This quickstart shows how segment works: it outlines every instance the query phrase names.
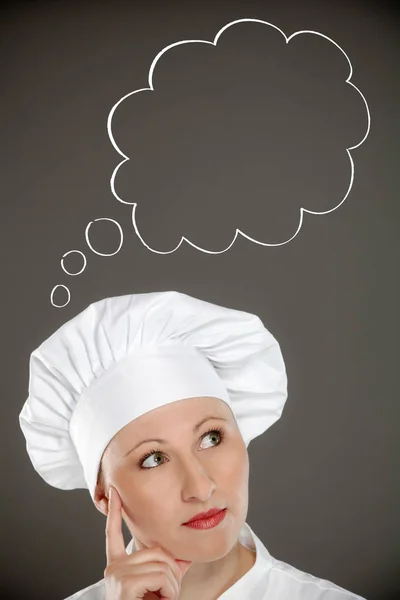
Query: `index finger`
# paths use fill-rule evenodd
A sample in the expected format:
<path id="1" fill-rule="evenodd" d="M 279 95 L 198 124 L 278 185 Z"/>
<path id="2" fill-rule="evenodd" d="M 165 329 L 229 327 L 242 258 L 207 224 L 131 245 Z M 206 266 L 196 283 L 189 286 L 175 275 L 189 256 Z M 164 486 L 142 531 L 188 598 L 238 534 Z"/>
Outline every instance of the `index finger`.
<path id="1" fill-rule="evenodd" d="M 122 531 L 122 513 L 121 509 L 122 505 L 119 495 L 116 489 L 110 486 L 110 496 L 108 506 L 108 510 L 106 528 L 105 532 L 106 536 L 106 548 L 107 566 L 112 562 L 127 556 L 124 539 Z"/>

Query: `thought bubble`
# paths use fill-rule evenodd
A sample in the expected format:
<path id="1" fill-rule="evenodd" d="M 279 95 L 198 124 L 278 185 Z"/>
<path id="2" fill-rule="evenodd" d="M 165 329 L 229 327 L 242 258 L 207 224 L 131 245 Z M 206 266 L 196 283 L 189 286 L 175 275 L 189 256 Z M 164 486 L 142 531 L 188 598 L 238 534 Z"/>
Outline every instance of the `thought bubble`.
<path id="1" fill-rule="evenodd" d="M 279 246 L 292 241 L 301 229 L 304 212 L 316 215 L 325 215 L 337 209 L 348 196 L 354 180 L 354 164 L 350 151 L 361 145 L 368 135 L 370 124 L 368 105 L 363 95 L 350 80 L 353 72 L 349 58 L 339 45 L 327 36 L 315 31 L 301 30 L 287 37 L 276 25 L 257 19 L 240 19 L 225 25 L 212 40 L 185 40 L 171 44 L 157 54 L 149 70 L 149 87 L 135 90 L 123 96 L 111 109 L 107 124 L 108 133 L 113 146 L 124 159 L 115 168 L 110 181 L 112 193 L 119 202 L 132 206 L 132 225 L 141 242 L 152 252 L 168 254 L 177 250 L 184 241 L 202 252 L 217 254 L 227 251 L 239 235 L 261 246 Z M 152 221 L 159 215 L 170 229 L 178 222 L 181 230 L 196 226 L 196 236 L 202 223 L 224 233 L 231 241 L 222 249 L 216 251 L 192 242 L 186 234 L 172 249 L 162 251 L 147 243 Z M 270 205 L 268 238 L 278 231 L 273 215 L 287 216 L 284 240 L 276 242 L 253 237 L 237 227 L 230 237 L 225 231 L 224 215 L 232 213 L 233 197 L 236 201 L 235 220 L 250 223 L 249 230 L 260 222 L 260 208 Z M 362 140 L 351 146 L 347 144 L 350 125 L 362 119 Z M 289 193 L 289 183 L 296 186 L 298 197 L 309 201 L 307 206 L 296 206 Z M 265 171 L 267 175 L 265 189 L 252 189 L 252 181 L 260 179 Z M 340 170 L 333 169 L 330 155 L 340 161 Z M 171 218 L 163 207 L 165 202 L 169 203 Z M 160 182 L 171 191 L 164 195 Z M 185 181 L 184 189 L 178 188 L 181 180 Z M 329 197 L 334 187 L 336 197 Z M 206 187 L 209 180 L 214 186 Z"/>
<path id="2" fill-rule="evenodd" d="M 354 181 L 354 162 L 350 152 L 362 144 L 370 131 L 370 112 L 364 96 L 351 81 L 353 70 L 349 57 L 337 43 L 324 34 L 310 30 L 301 30 L 287 37 L 277 26 L 259 19 L 240 19 L 231 22 L 220 29 L 213 41 L 185 40 L 168 45 L 156 55 L 149 69 L 149 87 L 131 91 L 117 101 L 108 115 L 107 130 L 111 143 L 123 159 L 114 169 L 110 181 L 111 192 L 119 202 L 132 206 L 131 218 L 134 231 L 144 246 L 154 253 L 169 254 L 177 250 L 184 241 L 201 252 L 218 254 L 228 251 L 239 235 L 261 246 L 280 246 L 292 241 L 300 231 L 304 214 L 325 215 L 337 209 L 348 197 Z M 162 251 L 147 244 L 152 222 L 162 218 L 165 230 L 177 236 L 177 227 L 189 231 L 192 226 L 206 239 L 211 229 L 230 238 L 228 227 L 232 228 L 232 239 L 226 247 L 216 251 L 194 242 L 182 235 L 174 248 Z M 83 273 L 87 263 L 85 254 L 79 250 L 70 250 L 62 256 L 61 265 L 66 275 L 75 276 Z M 51 304 L 59 309 L 70 302 L 70 290 L 60 283 L 51 290 Z M 74 274 L 64 268 L 64 260 L 71 253 L 81 253 L 84 266 Z M 123 231 L 117 220 L 102 217 L 117 224 L 121 238 L 118 249 L 111 254 L 101 253 L 92 247 L 88 235 L 92 220 L 85 229 L 86 245 L 99 256 L 114 256 L 123 245 Z M 257 238 L 236 227 L 226 224 L 226 215 L 239 222 L 245 222 L 247 231 L 260 226 L 265 229 Z M 53 296 L 58 287 L 67 290 L 68 300 L 64 305 L 53 304 Z M 347 144 L 353 126 L 363 130 L 362 139 L 352 146 Z M 280 234 L 284 239 L 275 243 L 266 239 Z M 298 205 L 298 198 L 305 199 L 308 207 Z M 122 192 L 116 192 L 117 173 Z M 265 207 L 271 212 L 266 219 Z"/>

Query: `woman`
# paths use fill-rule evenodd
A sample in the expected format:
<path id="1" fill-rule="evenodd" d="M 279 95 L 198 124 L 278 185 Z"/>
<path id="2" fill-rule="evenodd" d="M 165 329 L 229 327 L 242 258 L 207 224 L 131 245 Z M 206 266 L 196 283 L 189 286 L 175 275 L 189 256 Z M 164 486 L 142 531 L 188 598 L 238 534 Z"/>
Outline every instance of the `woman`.
<path id="1" fill-rule="evenodd" d="M 96 508 L 107 517 L 105 546 L 107 561 L 103 579 L 72 595 L 65 600 L 126 600 L 160 598 L 171 600 L 341 600 L 361 598 L 328 581 L 319 579 L 273 558 L 247 523 L 249 467 L 247 445 L 280 418 L 288 394 L 284 361 L 277 341 L 255 315 L 211 304 L 176 292 L 162 292 L 109 298 L 93 304 L 62 327 L 31 354 L 29 396 L 20 414 L 20 424 L 27 441 L 27 450 L 34 467 L 49 484 L 62 489 L 88 488 Z M 123 518 L 133 538 L 125 550 L 121 527 Z M 216 509 L 216 516 L 192 521 L 195 516 Z"/>
<path id="2" fill-rule="evenodd" d="M 98 509 L 108 516 L 107 530 L 108 564 L 123 555 L 125 547 L 121 529 L 121 502 L 125 523 L 134 536 L 137 550 L 159 545 L 167 550 L 171 557 L 181 558 L 191 562 L 183 566 L 186 573 L 181 583 L 180 599 L 217 598 L 254 565 L 255 553 L 238 542 L 241 527 L 246 519 L 248 503 L 248 483 L 249 467 L 247 450 L 235 420 L 227 404 L 217 398 L 203 397 L 177 401 L 154 410 L 129 423 L 118 433 L 107 448 L 102 461 L 102 482 L 96 487 L 95 502 Z M 197 514 L 211 508 L 225 509 L 225 515 L 222 521 L 215 519 L 210 525 L 216 525 L 205 530 L 182 525 Z M 109 487 L 113 486 L 112 508 L 115 513 L 110 516 Z M 149 440 L 155 437 L 167 441 L 158 445 Z M 177 564 L 174 572 L 180 572 Z M 114 586 L 110 581 L 110 592 Z"/>

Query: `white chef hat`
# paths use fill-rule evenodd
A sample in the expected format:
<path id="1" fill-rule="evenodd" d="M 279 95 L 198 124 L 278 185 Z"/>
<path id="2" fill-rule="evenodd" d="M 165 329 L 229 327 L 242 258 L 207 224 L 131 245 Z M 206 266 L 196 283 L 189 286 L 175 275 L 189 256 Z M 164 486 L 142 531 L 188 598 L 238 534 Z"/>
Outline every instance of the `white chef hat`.
<path id="1" fill-rule="evenodd" d="M 172 290 L 107 298 L 92 304 L 57 330 L 30 355 L 29 395 L 19 416 L 20 426 L 26 439 L 27 452 L 35 469 L 48 484 L 61 489 L 87 488 L 93 500 L 102 453 L 117 432 L 134 419 L 165 404 L 192 397 L 218 397 L 230 406 L 246 445 L 280 419 L 287 396 L 287 380 L 285 367 L 279 344 L 256 315 L 220 306 Z"/>

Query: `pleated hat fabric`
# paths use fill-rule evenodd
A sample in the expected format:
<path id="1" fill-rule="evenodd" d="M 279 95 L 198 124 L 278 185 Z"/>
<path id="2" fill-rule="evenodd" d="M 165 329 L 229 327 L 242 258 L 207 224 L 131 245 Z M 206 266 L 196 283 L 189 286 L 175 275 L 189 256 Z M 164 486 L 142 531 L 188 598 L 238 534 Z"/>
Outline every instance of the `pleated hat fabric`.
<path id="1" fill-rule="evenodd" d="M 25 437 L 28 455 L 35 469 L 48 484 L 63 490 L 82 488 L 88 489 L 93 499 L 101 458 L 106 447 L 117 432 L 134 419 L 167 403 L 194 397 L 210 396 L 219 398 L 230 406 L 246 445 L 273 425 L 281 416 L 287 397 L 287 379 L 284 361 L 278 342 L 255 314 L 224 307 L 174 291 L 162 291 L 127 295 L 103 299 L 94 303 L 63 325 L 34 351 L 30 356 L 29 395 L 19 416 L 20 426 Z"/>

